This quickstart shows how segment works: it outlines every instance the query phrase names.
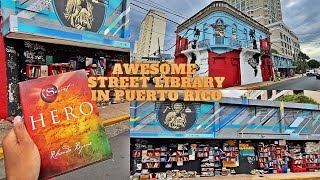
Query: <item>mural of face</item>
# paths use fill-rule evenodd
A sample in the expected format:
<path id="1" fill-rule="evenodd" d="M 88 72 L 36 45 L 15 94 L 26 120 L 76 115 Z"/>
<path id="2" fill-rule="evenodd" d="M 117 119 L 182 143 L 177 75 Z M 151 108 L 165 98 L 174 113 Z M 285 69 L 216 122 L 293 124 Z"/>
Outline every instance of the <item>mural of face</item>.
<path id="1" fill-rule="evenodd" d="M 256 76 L 257 76 L 259 63 L 260 63 L 259 56 L 260 58 L 260 54 L 256 54 L 254 55 L 252 56 L 254 57 L 249 58 L 248 62 L 250 66 L 254 69 L 255 75 Z"/>
<path id="2" fill-rule="evenodd" d="M 102 26 L 104 22 L 106 10 L 106 6 L 107 2 L 103 3 L 93 0 L 54 0 L 55 11 L 63 25 L 66 26 L 81 30 L 85 30 L 95 32 L 99 31 Z"/>

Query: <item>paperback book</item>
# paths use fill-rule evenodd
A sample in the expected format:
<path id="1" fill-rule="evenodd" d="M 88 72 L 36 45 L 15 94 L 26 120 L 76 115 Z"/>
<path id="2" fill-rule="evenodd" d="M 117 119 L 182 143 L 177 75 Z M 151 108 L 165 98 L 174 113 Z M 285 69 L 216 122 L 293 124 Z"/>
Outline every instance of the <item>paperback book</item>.
<path id="1" fill-rule="evenodd" d="M 88 79 L 85 71 L 81 70 L 62 74 L 19 83 L 20 96 L 25 125 L 30 136 L 39 149 L 41 161 L 40 179 L 47 179 L 91 164 L 100 161 L 109 159 L 113 156 L 110 145 L 104 130 L 100 123 L 99 112 L 96 103 L 91 100 L 91 91 L 88 85 Z"/>

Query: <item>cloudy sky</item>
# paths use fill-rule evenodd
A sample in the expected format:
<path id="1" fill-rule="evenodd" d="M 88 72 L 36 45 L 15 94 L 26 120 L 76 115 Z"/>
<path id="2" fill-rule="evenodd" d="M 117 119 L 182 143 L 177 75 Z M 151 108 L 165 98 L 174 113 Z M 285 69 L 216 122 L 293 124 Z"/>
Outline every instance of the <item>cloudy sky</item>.
<path id="1" fill-rule="evenodd" d="M 320 11 L 319 13 L 320 1 L 318 0 L 281 0 L 283 15 L 283 19 L 286 24 L 299 36 L 301 44 L 302 51 L 308 54 L 311 58 L 315 59 L 320 60 Z M 212 0 L 132 0 L 131 3 L 136 5 L 132 5 L 131 14 L 131 49 L 133 49 L 134 41 L 138 39 L 139 34 L 140 30 L 140 25 L 143 19 L 147 12 L 146 9 L 150 9 L 153 8 L 145 4 L 151 2 L 152 4 L 156 3 L 163 6 L 163 8 L 180 15 L 184 17 L 190 17 L 197 12 L 212 2 Z M 175 43 L 175 36 L 174 32 L 177 26 L 175 23 L 167 22 L 166 34 L 165 43 L 165 49 L 172 47 Z M 167 13 L 167 18 L 179 23 L 185 22 L 183 18 L 173 15 Z M 174 48 L 170 50 L 163 53 L 173 53 Z"/>

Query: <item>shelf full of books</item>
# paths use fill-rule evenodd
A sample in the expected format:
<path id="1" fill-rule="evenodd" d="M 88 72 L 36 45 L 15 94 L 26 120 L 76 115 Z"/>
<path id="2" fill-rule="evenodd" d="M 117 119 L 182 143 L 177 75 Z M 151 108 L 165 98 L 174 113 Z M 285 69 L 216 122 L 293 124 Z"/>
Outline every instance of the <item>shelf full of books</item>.
<path id="1" fill-rule="evenodd" d="M 69 72 L 70 72 L 70 67 L 68 63 L 61 63 L 59 64 L 43 65 L 27 64 L 26 67 L 26 75 L 28 79 L 37 79 L 37 78 L 50 76 L 64 73 Z"/>

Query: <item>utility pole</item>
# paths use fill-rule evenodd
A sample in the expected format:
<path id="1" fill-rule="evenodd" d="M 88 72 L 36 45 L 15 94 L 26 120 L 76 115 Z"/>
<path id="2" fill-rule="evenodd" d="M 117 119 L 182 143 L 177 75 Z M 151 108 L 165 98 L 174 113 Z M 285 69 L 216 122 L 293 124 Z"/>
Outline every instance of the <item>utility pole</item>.
<path id="1" fill-rule="evenodd" d="M 159 36 L 158 38 L 158 50 L 159 54 L 158 55 L 160 59 L 160 63 L 162 63 L 163 58 L 162 60 L 161 50 Z"/>

